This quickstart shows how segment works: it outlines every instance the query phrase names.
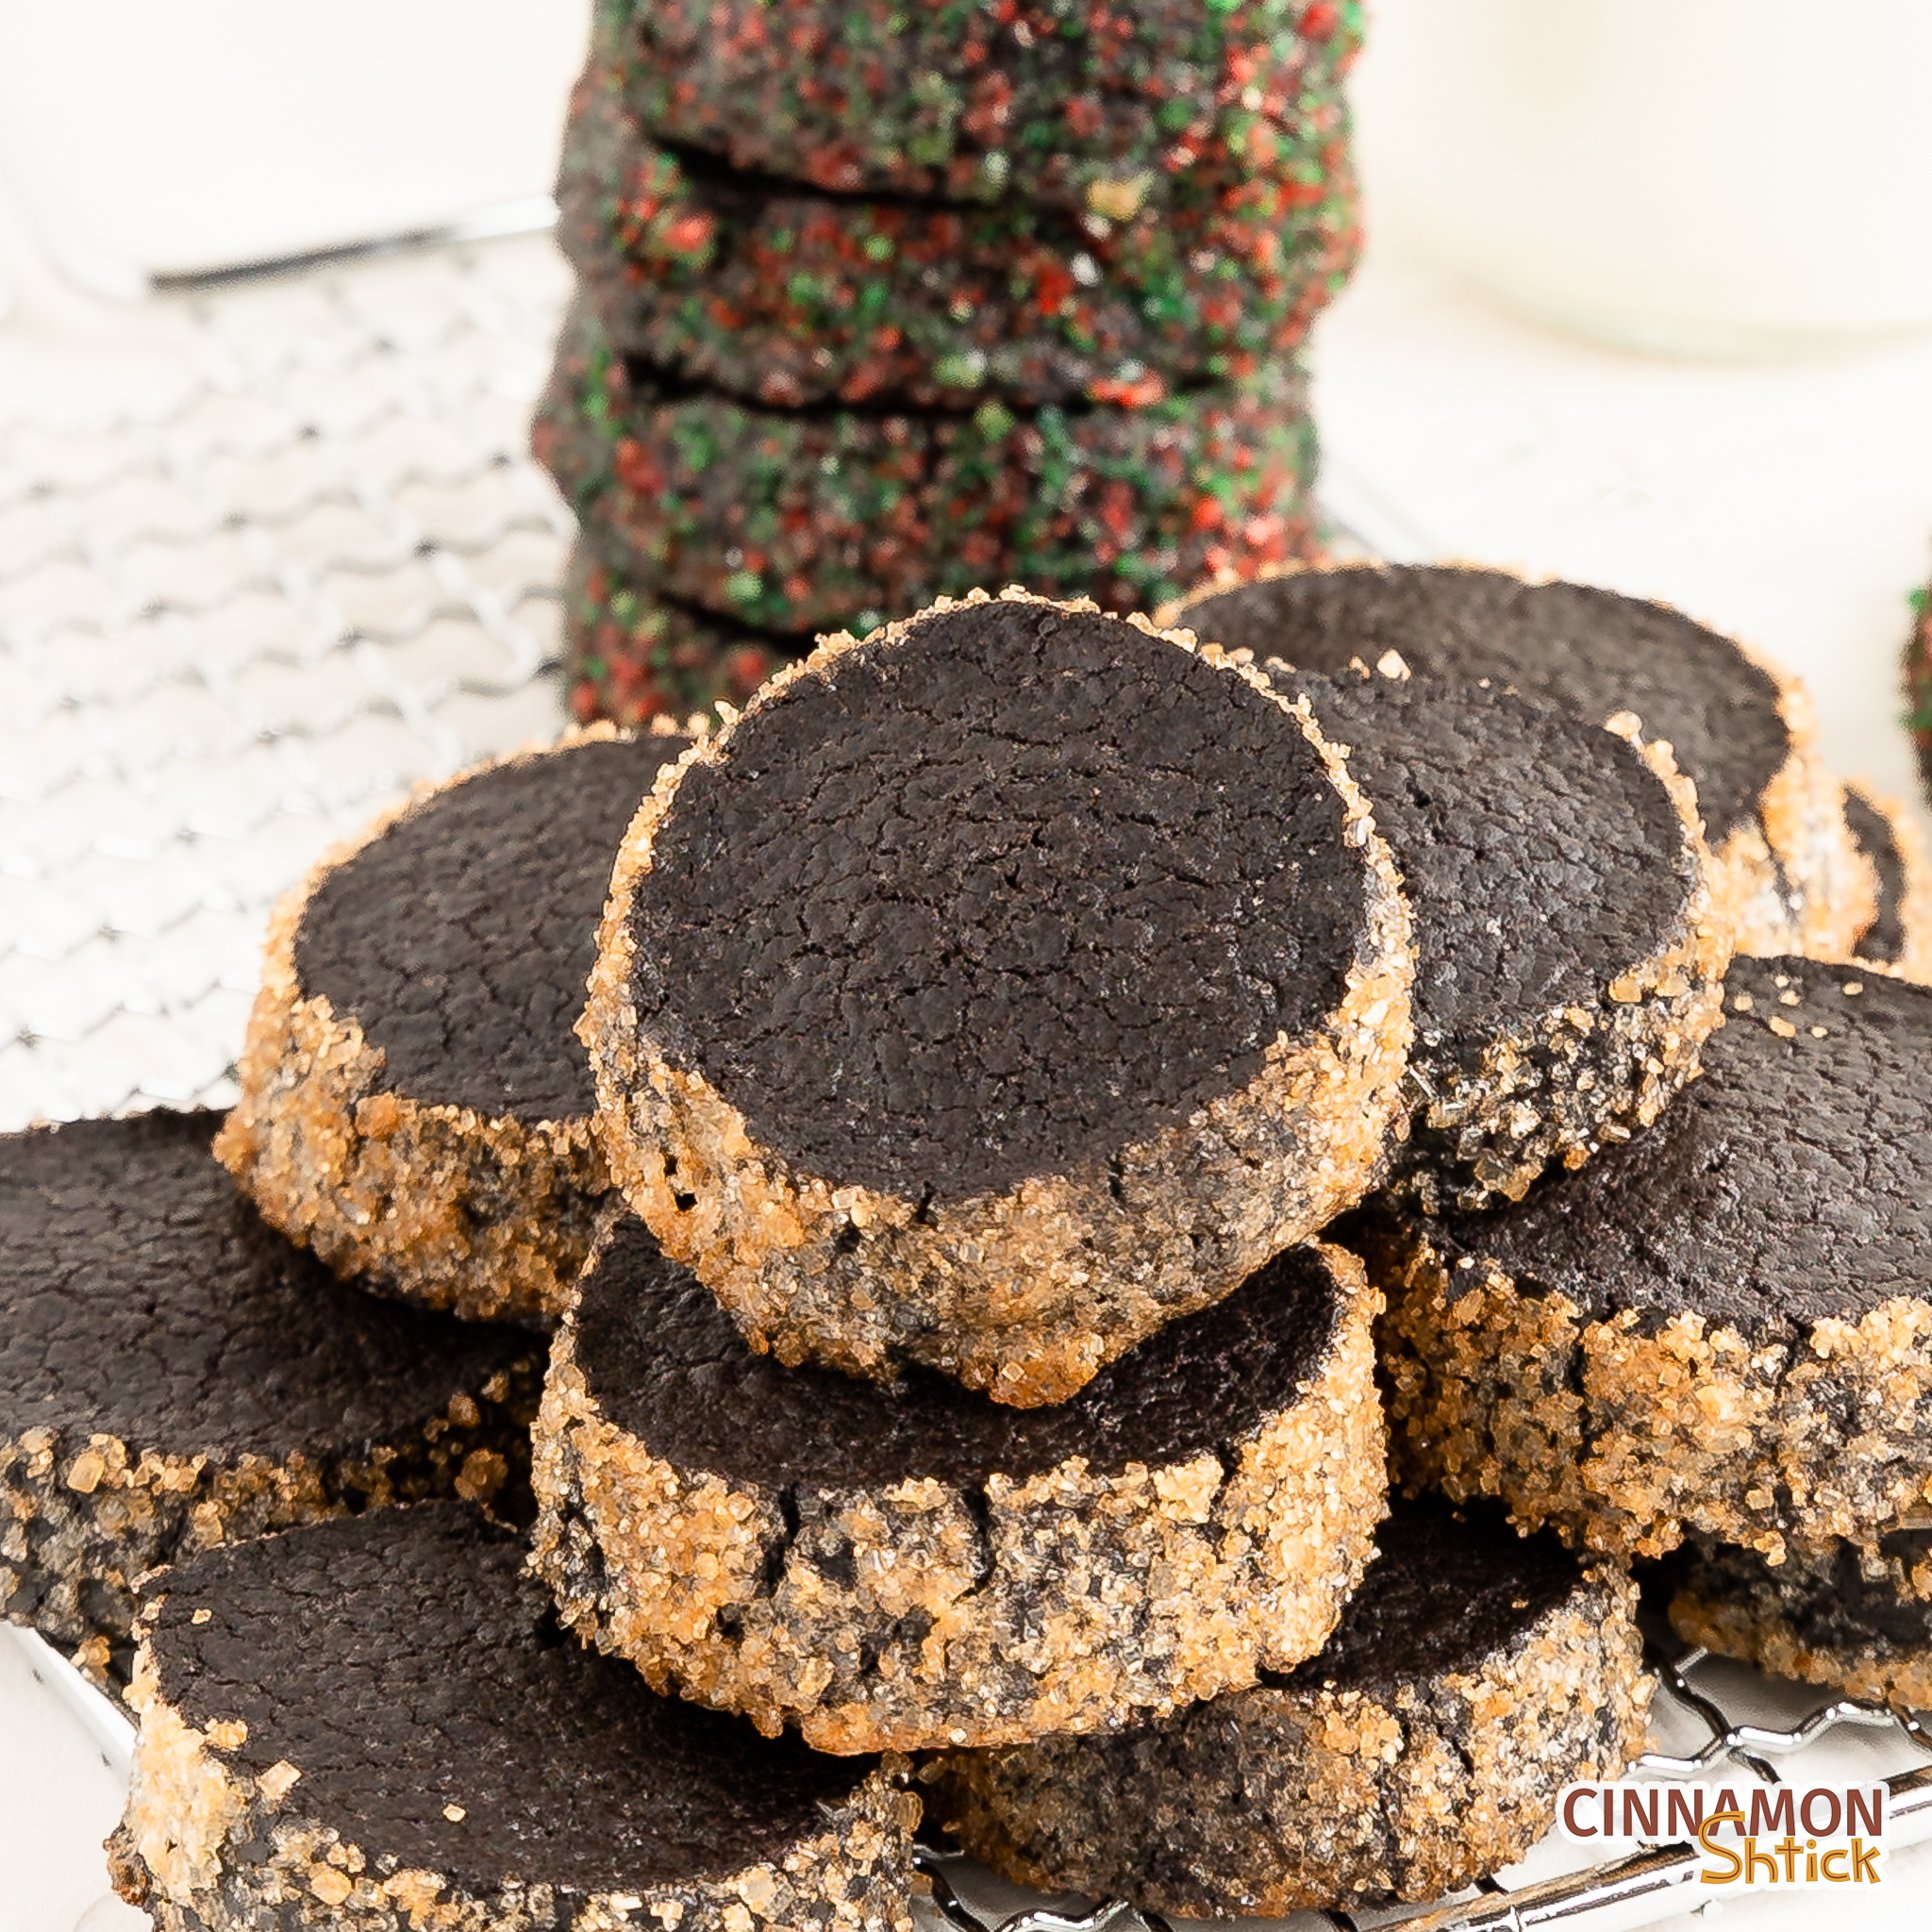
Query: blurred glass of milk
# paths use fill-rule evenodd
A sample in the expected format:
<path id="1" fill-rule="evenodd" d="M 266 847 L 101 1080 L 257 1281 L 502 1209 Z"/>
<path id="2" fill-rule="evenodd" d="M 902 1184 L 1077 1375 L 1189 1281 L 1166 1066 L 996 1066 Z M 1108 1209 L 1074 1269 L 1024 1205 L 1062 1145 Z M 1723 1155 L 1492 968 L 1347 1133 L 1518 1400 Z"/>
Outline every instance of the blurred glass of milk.
<path id="1" fill-rule="evenodd" d="M 1677 354 L 1740 356 L 1805 352 L 1932 327 L 1932 0 L 1372 0 L 1368 48 L 1355 89 L 1368 212 L 1509 305 L 1571 329 L 1628 345 Z"/>

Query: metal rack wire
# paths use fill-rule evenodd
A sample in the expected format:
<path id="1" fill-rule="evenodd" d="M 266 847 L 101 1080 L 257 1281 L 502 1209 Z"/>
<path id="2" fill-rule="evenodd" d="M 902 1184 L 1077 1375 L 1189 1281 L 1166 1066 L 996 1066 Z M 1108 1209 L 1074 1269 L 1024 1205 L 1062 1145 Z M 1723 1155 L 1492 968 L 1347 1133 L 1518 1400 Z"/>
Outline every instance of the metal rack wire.
<path id="1" fill-rule="evenodd" d="M 173 299 L 164 306 L 170 367 L 157 399 L 86 421 L 0 419 L 0 1126 L 160 1102 L 225 1101 L 268 908 L 319 853 L 411 784 L 557 729 L 562 720 L 549 665 L 569 516 L 525 450 L 529 408 L 543 377 L 568 275 L 545 237 L 357 264 L 301 278 Z"/>

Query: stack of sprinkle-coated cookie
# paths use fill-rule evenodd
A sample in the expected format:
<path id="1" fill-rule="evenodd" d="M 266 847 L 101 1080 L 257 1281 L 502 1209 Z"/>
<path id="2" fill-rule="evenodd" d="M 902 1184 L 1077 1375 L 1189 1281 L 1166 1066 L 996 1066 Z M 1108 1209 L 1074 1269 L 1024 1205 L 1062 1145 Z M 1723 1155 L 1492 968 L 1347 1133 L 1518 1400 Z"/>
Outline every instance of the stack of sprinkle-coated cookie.
<path id="1" fill-rule="evenodd" d="M 1247 575 L 1309 551 L 1313 441 L 1298 355 L 1311 321 L 1347 275 L 1358 240 L 1341 81 L 1361 38 L 1357 0 L 1135 1 L 1109 10 L 1076 0 L 1005 0 L 900 8 L 878 0 L 600 0 L 591 55 L 574 99 L 559 184 L 560 237 L 581 284 L 533 440 L 582 523 L 566 589 L 573 708 L 629 724 L 743 699 L 825 629 L 866 630 L 935 598 L 1007 582 L 1143 611 L 1210 574 Z"/>
<path id="2" fill-rule="evenodd" d="M 205 1119 L 75 1125 L 0 1142 L 0 1289 L 22 1361 L 0 1441 L 8 1607 L 116 1676 L 142 1724 L 115 1880 L 170 1932 L 307 1924 L 908 1932 L 920 1812 L 1008 1878 L 1208 1917 L 1433 1897 L 1524 1853 L 1570 1778 L 1613 1778 L 1642 1747 L 1648 1702 L 1630 1561 L 1672 1552 L 1670 1611 L 1694 1640 L 1827 1680 L 1917 1699 L 1932 1680 L 1932 1275 L 1924 1266 L 1932 991 L 1905 976 L 1925 941 L 1924 855 L 1898 819 L 1855 811 L 1815 758 L 1802 691 L 1725 640 L 1654 605 L 1482 571 L 1308 568 L 1191 597 L 1170 628 L 1009 590 L 828 640 L 698 739 L 589 731 L 433 789 L 327 859 L 276 916 L 235 1108 L 208 1154 Z M 555 1330 L 533 1428 L 522 1357 L 531 1327 Z M 154 1392 L 131 1407 L 115 1365 L 142 1352 Z"/>

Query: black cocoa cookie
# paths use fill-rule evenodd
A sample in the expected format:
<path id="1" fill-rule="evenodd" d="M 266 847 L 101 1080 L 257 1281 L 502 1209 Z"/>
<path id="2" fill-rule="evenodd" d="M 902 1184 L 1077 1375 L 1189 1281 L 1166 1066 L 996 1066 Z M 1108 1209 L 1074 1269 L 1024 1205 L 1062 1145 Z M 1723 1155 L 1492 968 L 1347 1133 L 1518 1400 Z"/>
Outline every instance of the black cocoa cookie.
<path id="1" fill-rule="evenodd" d="M 219 1116 L 195 1111 L 74 1124 L 0 1139 L 0 1615 L 33 1625 L 99 1682 L 125 1688 L 131 1663 L 135 1578 L 187 1554 L 319 1518 L 453 1491 L 527 1519 L 527 1426 L 536 1406 L 541 1353 L 515 1330 L 478 1328 L 375 1298 L 343 1282 L 263 1224 L 209 1152 Z"/>
<path id="2" fill-rule="evenodd" d="M 1686 1641 L 1784 1676 L 1830 1685 L 1857 1696 L 1897 1702 L 1917 1708 L 1932 1707 L 1932 1531 L 1923 1528 L 1891 1530 L 1865 1548 L 1838 1540 L 1817 1546 L 1790 1542 L 1776 1565 L 1757 1551 L 1693 1535 L 1658 1565 L 1655 1582 L 1668 1602 L 1671 1624 Z"/>
<path id="3" fill-rule="evenodd" d="M 1279 1915 L 1292 1909 L 1434 1898 L 1521 1857 L 1550 1825 L 1566 1781 L 1614 1779 L 1644 1747 L 1651 1690 L 1634 1621 L 1635 1591 L 1619 1568 L 1580 1562 L 1547 1532 L 1524 1540 L 1491 1505 L 1457 1508 L 1434 1497 L 1398 1504 L 1377 1536 L 1378 1552 L 1325 1648 L 1290 1673 L 1267 1672 L 1257 1687 L 1106 1738 L 1051 1738 L 1008 1749 L 948 1754 L 928 1767 L 939 1820 L 974 1856 L 1011 1880 L 1192 1916 Z"/>
<path id="4" fill-rule="evenodd" d="M 587 1252 L 609 1174 L 591 1130 L 595 1089 L 575 1032 L 616 845 L 660 767 L 686 748 L 683 738 L 620 738 L 605 726 L 428 788 L 326 858 L 276 908 L 241 1068 L 242 1095 L 216 1150 L 274 1224 L 359 1282 L 473 1318 L 541 1319 L 554 1315 Z"/>
<path id="5" fill-rule="evenodd" d="M 1257 1665 L 1292 1663 L 1318 1648 L 1360 1574 L 1383 1504 L 1383 1423 L 1373 1382 L 1372 1302 L 1354 1257 L 1314 1245 L 1285 1251 L 1215 1306 L 1174 1322 L 1112 1362 L 1061 1407 L 1017 1410 L 915 1365 L 890 1387 L 753 1353 L 704 1287 L 628 1215 L 612 1226 L 557 1339 L 540 1426 L 537 1567 L 557 1591 L 567 1624 L 641 1667 L 653 1686 L 748 1713 L 767 1729 L 795 1723 L 815 1748 L 840 1752 L 998 1741 L 1108 1727 L 1253 1682 Z"/>
<path id="6" fill-rule="evenodd" d="M 1018 411 L 993 400 L 969 412 L 883 408 L 773 410 L 686 385 L 615 355 L 581 302 L 564 334 L 531 441 L 604 556 L 671 598 L 755 628 L 799 634 L 847 623 L 861 630 L 941 597 L 1018 582 L 1042 594 L 1088 595 L 1119 611 L 1147 608 L 1210 568 L 1246 574 L 1310 552 L 1314 443 L 1302 373 L 1293 364 L 1269 363 L 1249 379 L 1215 383 L 1138 407 L 1089 404 Z"/>
<path id="7" fill-rule="evenodd" d="M 1306 696 L 1371 806 L 1410 898 L 1417 943 L 1409 1140 L 1395 1153 L 1396 1179 L 1431 1209 L 1445 1200 L 1469 1208 L 1521 1194 L 1553 1159 L 1571 1166 L 1650 1122 L 1697 1067 L 1700 1045 L 1718 1021 L 1732 941 L 1727 913 L 1715 903 L 1693 797 L 1662 746 L 1642 746 L 1629 719 L 1606 730 L 1569 709 L 1456 680 L 1307 675 L 1273 662 L 1263 668 L 1280 690 Z"/>
<path id="8" fill-rule="evenodd" d="M 752 0 L 604 0 L 602 33 L 625 50 L 629 93 L 641 122 L 660 138 L 728 156 L 733 165 L 812 182 L 839 193 L 892 191 L 966 201 L 1013 196 L 1126 220 L 1178 175 L 1233 178 L 1291 160 L 1307 194 L 1320 196 L 1345 166 L 1347 124 L 1341 79 L 1360 44 L 1363 20 L 1357 1 L 1248 0 L 1204 8 L 1197 0 L 1149 0 L 1108 13 L 1074 0 L 1029 0 L 1029 5 L 896 8 L 879 0 L 790 0 L 775 8 Z"/>
<path id="9" fill-rule="evenodd" d="M 1740 951 L 1842 957 L 1873 911 L 1873 878 L 1844 825 L 1840 789 L 1818 758 L 1810 699 L 1800 683 L 1737 643 L 1663 606 L 1567 582 L 1528 583 L 1503 572 L 1470 568 L 1361 564 L 1284 574 L 1246 587 L 1207 589 L 1160 615 L 1224 644 L 1335 675 L 1357 660 L 1373 667 L 1390 652 L 1415 675 L 1489 678 L 1524 693 L 1577 707 L 1595 722 L 1632 712 L 1645 738 L 1669 743 L 1679 771 L 1692 782 L 1719 874 L 1719 894 L 1736 907 Z"/>
<path id="10" fill-rule="evenodd" d="M 563 588 L 566 686 L 572 711 L 581 724 L 601 717 L 624 727 L 650 726 L 659 720 L 687 722 L 696 713 L 713 713 L 721 701 L 741 708 L 776 668 L 808 653 L 815 641 L 810 633 L 788 634 L 755 630 L 666 597 L 602 557 L 593 541 L 580 535 L 570 555 Z"/>
<path id="11" fill-rule="evenodd" d="M 1851 956 L 1857 960 L 1920 982 L 1932 981 L 1932 859 L 1908 806 L 1855 782 L 1845 788 L 1845 820 L 1860 852 L 1874 867 L 1878 883 L 1875 916 L 1858 936 Z"/>
<path id="12" fill-rule="evenodd" d="M 1932 1501 L 1932 1097 L 1924 1075 L 1932 1042 L 1932 991 L 1840 964 L 1738 958 L 1726 984 L 1727 1024 L 1706 1043 L 1703 1073 L 1642 1135 L 1533 1189 L 1522 1203 L 1486 1216 L 1389 1217 L 1363 1233 L 1372 1271 L 1390 1300 L 1382 1339 L 1399 1470 L 1461 1496 L 1499 1494 L 1522 1522 L 1551 1523 L 1593 1547 L 1659 1555 L 1689 1527 L 1777 1556 L 1789 1540 L 1871 1541 Z"/>
<path id="13" fill-rule="evenodd" d="M 1150 403 L 1200 383 L 1245 377 L 1299 347 L 1315 314 L 1343 283 L 1359 243 L 1346 176 L 1311 200 L 1293 158 L 1229 185 L 1182 172 L 1158 202 L 1124 221 L 1101 221 L 1012 198 L 987 206 L 828 195 L 788 181 L 746 175 L 709 155 L 660 146 L 641 134 L 597 49 L 576 91 L 558 183 L 559 235 L 615 347 L 672 377 L 780 408 L 824 403 L 967 409 L 991 397 L 1025 408 L 1053 402 Z"/>
<path id="14" fill-rule="evenodd" d="M 757 1346 L 877 1375 L 917 1359 L 1022 1407 L 1059 1401 L 1158 1324 L 1225 1295 L 1267 1257 L 1313 1232 L 1366 1191 L 1401 1108 L 1413 952 L 1395 874 L 1352 783 L 1307 713 L 1255 675 L 1132 622 L 1011 592 L 945 605 L 864 641 L 835 637 L 764 687 L 741 717 L 666 771 L 624 841 L 585 1018 L 607 1153 L 631 1207 L 718 1295 Z"/>
<path id="15" fill-rule="evenodd" d="M 692 1932 L 808 1927 L 816 1932 L 910 1932 L 911 1831 L 920 1808 L 891 1766 L 826 1759 L 793 1740 L 763 1740 L 744 1722 L 655 1696 L 634 1672 L 580 1648 L 558 1630 L 546 1593 L 524 1574 L 523 1545 L 456 1505 L 428 1504 L 385 1520 L 328 1524 L 197 1558 L 159 1576 L 144 1614 L 135 1696 L 142 1721 L 126 1817 L 108 1845 L 117 1888 L 167 1932 L 321 1924 L 352 1932 L 449 1925 L 470 1932 L 581 1932 L 653 1924 Z"/>

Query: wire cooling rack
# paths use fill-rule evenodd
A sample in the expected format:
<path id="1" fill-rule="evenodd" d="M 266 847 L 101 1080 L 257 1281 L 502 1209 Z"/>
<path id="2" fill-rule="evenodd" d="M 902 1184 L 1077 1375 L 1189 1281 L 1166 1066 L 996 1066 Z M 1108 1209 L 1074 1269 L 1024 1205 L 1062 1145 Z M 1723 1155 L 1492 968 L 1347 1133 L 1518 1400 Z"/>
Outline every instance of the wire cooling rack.
<path id="1" fill-rule="evenodd" d="M 33 395 L 0 397 L 0 1128 L 148 1104 L 227 1101 L 268 908 L 316 856 L 414 783 L 558 729 L 557 585 L 573 525 L 525 443 L 570 278 L 546 236 L 358 263 L 321 274 L 168 298 L 151 305 L 171 364 L 155 401 L 89 418 L 37 413 Z"/>
<path id="2" fill-rule="evenodd" d="M 0 1129 L 157 1104 L 227 1103 L 269 908 L 319 854 L 415 782 L 558 730 L 557 590 L 572 524 L 525 444 L 570 278 L 547 238 L 528 238 L 339 265 L 306 275 L 175 295 L 150 306 L 168 322 L 169 376 L 150 402 L 57 415 L 0 388 Z M 1661 1680 L 1648 1774 L 1775 1778 L 1802 1755 L 1807 1778 L 1892 1780 L 1892 1846 L 1932 1834 L 1932 1735 L 1914 1718 L 1770 1683 L 1739 1666 L 1664 1645 L 1652 1657 Z M 1686 1848 L 1659 1845 L 1596 1866 L 1547 1840 L 1524 1864 L 1435 1907 L 1297 1915 L 1295 1932 L 1574 1926 L 1615 1932 L 1685 1908 Z M 936 1846 L 924 1855 L 934 1897 L 920 1909 L 934 1932 L 1169 1932 L 1158 1916 L 1021 1893 Z"/>

